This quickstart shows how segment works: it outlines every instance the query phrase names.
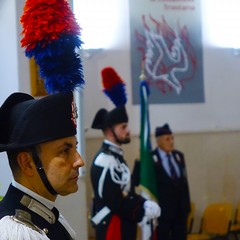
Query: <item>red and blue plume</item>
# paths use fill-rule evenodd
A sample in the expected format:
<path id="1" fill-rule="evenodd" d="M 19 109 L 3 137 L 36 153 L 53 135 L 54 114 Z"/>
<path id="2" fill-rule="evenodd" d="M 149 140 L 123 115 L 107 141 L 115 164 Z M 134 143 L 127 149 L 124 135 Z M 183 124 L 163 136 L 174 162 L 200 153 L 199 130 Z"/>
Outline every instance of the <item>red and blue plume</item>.
<path id="1" fill-rule="evenodd" d="M 45 87 L 48 93 L 52 93 L 73 91 L 75 89 L 84 85 L 82 61 L 79 53 L 82 42 L 80 38 L 80 28 L 68 3 L 67 0 L 26 0 L 24 8 L 24 12 L 20 20 L 23 28 L 21 44 L 25 49 L 26 57 L 32 58 L 33 56 L 40 69 L 40 75 L 44 80 Z"/>
<path id="2" fill-rule="evenodd" d="M 103 90 L 106 95 L 110 98 L 116 107 L 124 105 L 127 103 L 126 91 L 126 87 L 125 83 L 118 74 L 112 67 L 104 67 L 101 72 L 102 76 L 102 80 Z"/>

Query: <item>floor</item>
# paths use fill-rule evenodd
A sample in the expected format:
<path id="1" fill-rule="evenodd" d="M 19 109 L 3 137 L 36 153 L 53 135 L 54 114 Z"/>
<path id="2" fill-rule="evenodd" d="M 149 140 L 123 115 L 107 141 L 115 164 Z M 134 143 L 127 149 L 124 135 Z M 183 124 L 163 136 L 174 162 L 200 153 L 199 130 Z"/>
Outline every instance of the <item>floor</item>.
<path id="1" fill-rule="evenodd" d="M 236 240 L 233 236 L 229 236 L 228 240 Z M 91 237 L 87 240 L 95 240 L 95 238 L 93 237 Z M 239 239 L 240 239 L 240 238 L 239 237 Z"/>

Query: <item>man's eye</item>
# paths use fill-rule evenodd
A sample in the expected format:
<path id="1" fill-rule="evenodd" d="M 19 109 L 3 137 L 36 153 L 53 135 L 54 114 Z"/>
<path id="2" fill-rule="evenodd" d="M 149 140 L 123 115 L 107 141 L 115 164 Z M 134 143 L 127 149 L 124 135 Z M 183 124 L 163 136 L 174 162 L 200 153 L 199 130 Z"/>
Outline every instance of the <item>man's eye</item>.
<path id="1" fill-rule="evenodd" d="M 61 154 L 65 155 L 69 154 L 70 149 L 68 148 L 66 148 L 62 150 L 61 153 Z"/>

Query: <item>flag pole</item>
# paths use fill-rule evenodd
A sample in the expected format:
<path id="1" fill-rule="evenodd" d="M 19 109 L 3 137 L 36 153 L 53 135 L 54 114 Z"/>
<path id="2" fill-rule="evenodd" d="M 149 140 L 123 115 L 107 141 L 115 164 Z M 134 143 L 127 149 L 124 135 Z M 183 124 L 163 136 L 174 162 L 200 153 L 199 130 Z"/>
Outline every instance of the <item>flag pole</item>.
<path id="1" fill-rule="evenodd" d="M 144 161 L 150 160 L 151 162 L 151 156 L 150 152 L 151 148 L 150 133 L 149 114 L 148 107 L 148 102 L 149 90 L 146 82 L 146 78 L 144 68 L 144 60 L 142 60 L 141 65 L 141 73 L 139 77 L 140 81 L 140 106 L 141 110 L 140 117 L 141 121 L 140 142 L 140 167 L 145 168 L 146 166 L 146 162 Z M 155 194 L 152 194 L 152 189 L 149 189 L 149 187 L 148 183 L 144 182 L 144 178 L 145 172 L 143 172 L 140 168 L 140 184 L 144 187 L 142 193 L 142 194 L 145 198 L 149 199 Z M 145 232 L 144 236 L 142 236 L 142 240 L 153 240 L 154 238 L 154 228 L 153 221 L 154 220 L 150 219 L 145 224 L 150 226 L 148 227 L 150 235 L 146 234 L 147 230 L 142 227 L 142 233 Z"/>

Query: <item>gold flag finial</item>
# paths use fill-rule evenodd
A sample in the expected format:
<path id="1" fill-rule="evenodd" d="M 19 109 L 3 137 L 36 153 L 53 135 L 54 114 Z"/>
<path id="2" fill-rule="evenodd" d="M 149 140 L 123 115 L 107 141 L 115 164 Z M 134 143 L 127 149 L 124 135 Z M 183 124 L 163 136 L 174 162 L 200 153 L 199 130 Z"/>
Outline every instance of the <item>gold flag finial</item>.
<path id="1" fill-rule="evenodd" d="M 143 81 L 145 80 L 145 74 L 144 67 L 145 63 L 144 65 L 144 60 L 142 60 L 141 65 L 141 73 L 139 77 L 140 80 Z"/>

